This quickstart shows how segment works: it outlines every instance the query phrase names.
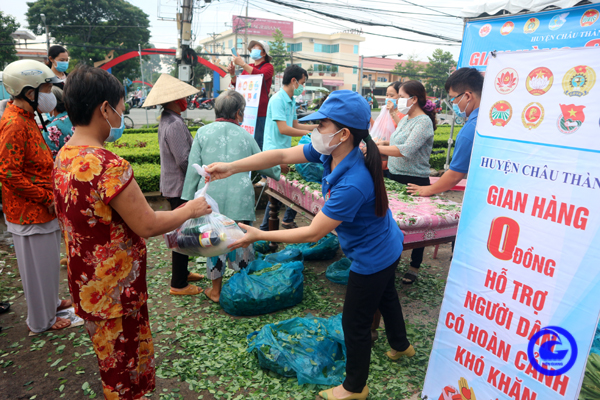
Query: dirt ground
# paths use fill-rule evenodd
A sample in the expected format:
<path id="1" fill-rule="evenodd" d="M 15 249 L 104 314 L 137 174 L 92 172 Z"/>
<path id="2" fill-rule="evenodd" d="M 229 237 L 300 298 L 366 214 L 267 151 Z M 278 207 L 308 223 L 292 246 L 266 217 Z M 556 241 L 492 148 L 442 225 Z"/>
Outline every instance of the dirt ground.
<path id="1" fill-rule="evenodd" d="M 346 287 L 332 283 L 324 277 L 328 265 L 342 257 L 341 250 L 333 261 L 305 261 L 305 293 L 303 302 L 291 309 L 261 317 L 238 318 L 227 315 L 218 305 L 211 303 L 202 295 L 191 298 L 172 297 L 168 294 L 170 273 L 170 255 L 162 243 L 162 238 L 152 238 L 148 243 L 149 308 L 155 347 L 157 372 L 156 390 L 145 397 L 153 399 L 313 399 L 321 388 L 314 385 L 302 385 L 303 395 L 293 379 L 282 378 L 271 372 L 261 371 L 254 356 L 245 352 L 245 336 L 265 324 L 310 312 L 316 316 L 330 316 L 340 312 Z M 0 399 L 82 399 L 103 397 L 96 358 L 82 326 L 31 337 L 27 336 L 26 318 L 27 306 L 21 287 L 15 255 L 9 239 L 0 243 L 0 299 L 11 302 L 11 311 L 0 316 Z M 392 364 L 380 357 L 388 347 L 382 328 L 374 349 L 369 384 L 373 400 L 413 398 L 422 384 L 452 255 L 450 244 L 439 245 L 437 258 L 433 259 L 434 247 L 425 250 L 424 267 L 417 282 L 411 286 L 400 284 L 400 278 L 407 267 L 404 261 L 410 258 L 410 250 L 403 253 L 403 261 L 397 275 L 397 286 L 412 339 L 420 355 L 416 360 Z M 66 267 L 60 267 L 60 291 L 62 298 L 69 298 Z M 446 197 L 462 202 L 462 192 L 449 192 Z M 190 263 L 190 271 L 204 273 L 204 265 Z M 164 201 L 150 200 L 155 209 L 168 206 Z M 211 285 L 206 279 L 199 284 L 205 288 Z M 262 220 L 263 211 L 258 210 L 257 221 Z M 301 225 L 306 224 L 299 215 L 297 222 Z M 187 361 L 191 366 L 181 367 Z"/>

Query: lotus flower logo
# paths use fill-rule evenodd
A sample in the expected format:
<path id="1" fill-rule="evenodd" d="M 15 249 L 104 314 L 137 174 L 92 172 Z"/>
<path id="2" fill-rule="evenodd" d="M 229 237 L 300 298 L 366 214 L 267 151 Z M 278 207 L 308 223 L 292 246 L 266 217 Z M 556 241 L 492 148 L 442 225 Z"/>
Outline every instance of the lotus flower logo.
<path id="1" fill-rule="evenodd" d="M 548 92 L 552 86 L 554 79 L 553 74 L 548 68 L 544 67 L 539 67 L 530 72 L 527 77 L 526 82 L 526 87 L 529 93 L 536 96 L 542 95 Z"/>
<path id="2" fill-rule="evenodd" d="M 508 94 L 515 90 L 517 86 L 518 82 L 518 75 L 516 71 L 512 68 L 505 68 L 498 73 L 496 77 L 495 83 L 495 87 L 498 92 L 502 94 Z"/>

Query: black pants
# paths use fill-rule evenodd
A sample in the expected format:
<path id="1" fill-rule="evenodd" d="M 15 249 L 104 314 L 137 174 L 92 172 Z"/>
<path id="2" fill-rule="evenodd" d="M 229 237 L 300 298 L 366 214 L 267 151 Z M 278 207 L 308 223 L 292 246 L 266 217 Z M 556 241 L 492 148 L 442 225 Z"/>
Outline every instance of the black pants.
<path id="1" fill-rule="evenodd" d="M 396 175 L 390 173 L 390 179 L 391 179 L 399 183 L 406 184 L 412 183 L 421 186 L 429 186 L 430 182 L 429 178 L 416 177 L 412 176 L 404 175 Z M 414 268 L 419 268 L 422 264 L 424 252 L 425 247 L 413 249 L 411 253 L 411 259 L 410 266 Z"/>
<path id="2" fill-rule="evenodd" d="M 371 353 L 371 326 L 375 312 L 379 309 L 384 319 L 385 329 L 389 344 L 394 350 L 403 351 L 409 347 L 403 315 L 395 285 L 395 273 L 399 262 L 399 258 L 393 264 L 381 271 L 371 275 L 363 275 L 350 271 L 343 311 L 342 320 L 347 351 L 346 372 L 346 378 L 343 385 L 346 390 L 359 393 L 363 390 L 368 378 Z"/>
<path id="3" fill-rule="evenodd" d="M 187 280 L 189 273 L 188 266 L 189 256 L 181 254 L 176 252 L 172 252 L 172 272 L 171 287 L 177 289 L 181 289 L 187 287 L 188 283 Z M 172 211 L 175 209 L 186 202 L 186 201 L 180 198 L 168 198 L 168 200 Z"/>

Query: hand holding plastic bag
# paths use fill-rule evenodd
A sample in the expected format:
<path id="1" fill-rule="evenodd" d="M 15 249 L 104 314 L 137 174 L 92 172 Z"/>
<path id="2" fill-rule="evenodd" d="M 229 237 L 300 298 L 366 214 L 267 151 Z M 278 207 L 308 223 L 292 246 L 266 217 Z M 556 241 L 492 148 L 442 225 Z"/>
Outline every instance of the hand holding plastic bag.
<path id="1" fill-rule="evenodd" d="M 244 236 L 244 233 L 233 220 L 219 213 L 218 203 L 206 193 L 210 182 L 210 175 L 205 170 L 205 166 L 201 167 L 196 164 L 192 164 L 198 174 L 206 178 L 207 182 L 203 188 L 195 193 L 195 198 L 204 197 L 213 210 L 212 213 L 196 218 L 191 219 L 185 222 L 177 229 L 164 235 L 163 236 L 168 247 L 174 251 L 191 256 L 197 256 L 212 257 L 224 254 L 232 251 L 227 247 Z"/>
<path id="2" fill-rule="evenodd" d="M 393 120 L 388 109 L 382 109 L 378 117 L 374 123 L 370 131 L 370 135 L 374 140 L 377 138 L 381 140 L 389 141 L 392 134 L 396 128 Z"/>

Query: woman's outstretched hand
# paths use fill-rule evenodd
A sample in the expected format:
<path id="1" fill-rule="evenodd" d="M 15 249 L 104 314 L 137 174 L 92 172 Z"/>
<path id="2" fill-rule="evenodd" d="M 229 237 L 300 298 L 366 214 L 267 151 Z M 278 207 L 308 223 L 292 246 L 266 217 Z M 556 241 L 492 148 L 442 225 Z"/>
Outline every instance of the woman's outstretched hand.
<path id="1" fill-rule="evenodd" d="M 233 173 L 231 163 L 216 162 L 209 165 L 209 166 L 205 167 L 205 171 L 209 173 L 211 177 L 211 181 L 212 180 L 224 179 L 234 174 Z"/>
<path id="2" fill-rule="evenodd" d="M 251 244 L 259 240 L 260 240 L 260 236 L 261 232 L 259 229 L 240 223 L 239 222 L 238 226 L 247 232 L 243 237 L 227 247 L 233 250 L 242 247 L 246 248 Z"/>

